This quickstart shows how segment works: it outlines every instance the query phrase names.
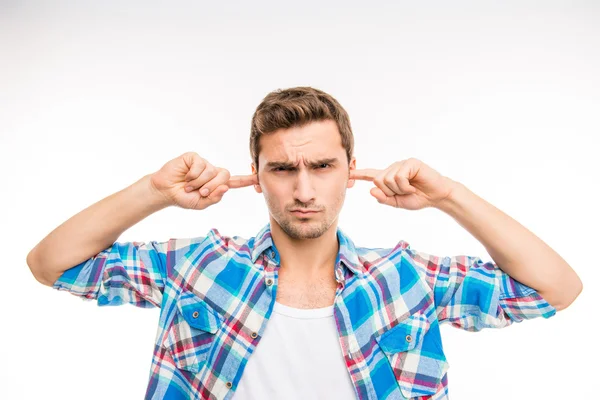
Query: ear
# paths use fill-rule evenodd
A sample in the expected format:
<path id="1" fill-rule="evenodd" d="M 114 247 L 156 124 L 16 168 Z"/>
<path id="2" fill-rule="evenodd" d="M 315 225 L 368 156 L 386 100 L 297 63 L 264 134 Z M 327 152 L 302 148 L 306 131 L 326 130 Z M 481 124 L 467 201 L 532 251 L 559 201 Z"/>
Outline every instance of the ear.
<path id="1" fill-rule="evenodd" d="M 262 190 L 260 184 L 261 183 L 253 185 L 256 192 L 258 193 L 262 193 Z M 257 171 L 255 166 L 254 163 L 251 163 L 252 174 L 258 174 L 258 171 Z"/>
<path id="2" fill-rule="evenodd" d="M 356 161 L 355 157 L 353 157 L 349 165 L 349 170 L 355 170 L 356 168 Z M 349 179 L 347 184 L 347 188 L 352 188 L 354 185 L 356 180 L 354 179 Z"/>

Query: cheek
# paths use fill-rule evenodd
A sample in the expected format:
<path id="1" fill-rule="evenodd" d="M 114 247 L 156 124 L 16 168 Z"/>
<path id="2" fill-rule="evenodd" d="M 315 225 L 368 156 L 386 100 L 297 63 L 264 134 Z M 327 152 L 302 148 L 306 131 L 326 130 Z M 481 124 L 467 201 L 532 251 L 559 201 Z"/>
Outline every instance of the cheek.
<path id="1" fill-rule="evenodd" d="M 342 182 L 335 182 L 323 187 L 322 193 L 328 198 L 331 203 L 337 203 L 345 197 L 346 189 L 346 181 Z"/>
<path id="2" fill-rule="evenodd" d="M 270 204 L 275 205 L 280 203 L 284 203 L 288 192 L 285 186 L 280 183 L 272 182 L 264 183 L 263 181 L 261 187 L 263 194 Z"/>
<path id="3" fill-rule="evenodd" d="M 281 182 L 277 182 L 269 181 L 270 182 L 263 183 L 261 187 L 264 193 L 269 195 L 271 197 L 277 197 L 281 196 L 281 194 L 285 192 L 285 187 Z"/>

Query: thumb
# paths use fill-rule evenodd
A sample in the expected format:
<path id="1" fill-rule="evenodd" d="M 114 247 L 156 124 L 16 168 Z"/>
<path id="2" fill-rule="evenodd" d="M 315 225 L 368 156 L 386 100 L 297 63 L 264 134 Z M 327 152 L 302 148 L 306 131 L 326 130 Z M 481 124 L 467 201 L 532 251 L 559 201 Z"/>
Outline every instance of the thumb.
<path id="1" fill-rule="evenodd" d="M 226 184 L 222 184 L 217 187 L 213 192 L 209 194 L 208 198 L 210 198 L 214 201 L 217 202 L 221 200 L 223 196 L 229 189 L 229 188 Z"/>
<path id="2" fill-rule="evenodd" d="M 227 185 L 223 184 L 221 185 L 220 185 L 207 196 L 206 197 L 200 196 L 201 200 L 207 203 L 209 205 L 206 206 L 215 204 L 221 201 L 223 196 L 229 189 Z"/>
<path id="3" fill-rule="evenodd" d="M 380 189 L 377 187 L 375 187 L 370 190 L 370 194 L 377 199 L 378 202 L 383 204 L 387 203 L 388 200 L 388 196 Z"/>

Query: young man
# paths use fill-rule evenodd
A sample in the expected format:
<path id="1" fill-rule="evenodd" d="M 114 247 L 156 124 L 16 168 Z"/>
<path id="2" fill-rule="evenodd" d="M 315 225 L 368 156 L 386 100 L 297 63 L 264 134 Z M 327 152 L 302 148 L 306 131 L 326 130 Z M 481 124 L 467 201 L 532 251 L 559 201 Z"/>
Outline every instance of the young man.
<path id="1" fill-rule="evenodd" d="M 140 307 L 161 307 L 159 326 L 146 399 L 403 399 L 447 399 L 447 364 L 438 327 L 443 322 L 473 332 L 489 326 L 497 328 L 538 316 L 547 318 L 571 304 L 582 290 L 582 282 L 569 265 L 555 252 L 523 226 L 457 182 L 447 178 L 415 158 L 396 162 L 384 170 L 356 170 L 351 127 L 347 113 L 333 97 L 315 88 L 303 87 L 274 91 L 264 98 L 252 118 L 250 149 L 253 162 L 251 176 L 234 176 L 191 151 L 167 163 L 159 170 L 78 213 L 50 233 L 30 253 L 26 260 L 37 281 L 108 306 L 130 303 Z M 479 257 L 439 257 L 418 252 L 401 240 L 393 249 L 358 248 L 337 224 L 347 189 L 358 179 L 373 181 L 371 193 L 381 204 L 412 210 L 435 207 L 449 214 L 485 246 L 495 262 L 482 263 Z M 224 236 L 212 228 L 206 236 L 157 242 L 114 242 L 122 232 L 154 212 L 172 205 L 200 211 L 220 201 L 228 189 L 252 186 L 265 197 L 271 221 L 250 239 Z"/>

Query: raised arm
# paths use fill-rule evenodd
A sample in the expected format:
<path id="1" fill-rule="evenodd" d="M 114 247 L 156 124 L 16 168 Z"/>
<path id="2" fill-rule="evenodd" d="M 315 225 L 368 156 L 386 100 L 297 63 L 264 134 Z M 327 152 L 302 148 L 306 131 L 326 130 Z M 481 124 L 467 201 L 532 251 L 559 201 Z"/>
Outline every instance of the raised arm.
<path id="1" fill-rule="evenodd" d="M 78 213 L 60 225 L 50 233 L 31 250 L 27 257 L 27 263 L 36 280 L 45 285 L 50 286 L 55 282 L 64 271 L 95 255 L 112 245 L 123 232 L 148 216 L 168 206 L 167 199 L 151 186 L 151 175 L 147 175 L 128 187 L 101 200 Z"/>
<path id="2" fill-rule="evenodd" d="M 230 188 L 244 187 L 256 183 L 256 175 L 231 177 L 228 170 L 214 166 L 194 152 L 187 152 L 165 164 L 159 171 L 145 176 L 131 185 L 97 202 L 70 218 L 51 232 L 28 253 L 26 261 L 35 278 L 41 283 L 50 286 L 67 270 L 93 257 L 113 244 L 124 231 L 153 213 L 172 205 L 188 209 L 201 210 L 220 201 L 224 193 Z"/>

